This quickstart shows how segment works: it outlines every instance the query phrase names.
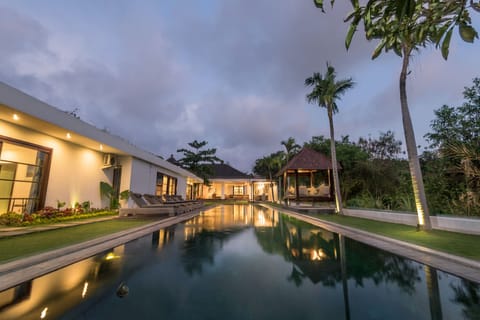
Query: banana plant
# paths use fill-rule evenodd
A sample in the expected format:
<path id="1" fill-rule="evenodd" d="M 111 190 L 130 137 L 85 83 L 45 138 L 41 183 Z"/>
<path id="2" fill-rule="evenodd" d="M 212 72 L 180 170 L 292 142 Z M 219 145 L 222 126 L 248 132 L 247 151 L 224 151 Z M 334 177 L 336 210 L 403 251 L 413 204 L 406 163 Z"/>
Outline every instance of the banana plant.
<path id="1" fill-rule="evenodd" d="M 110 209 L 114 210 L 119 208 L 120 202 L 120 200 L 127 200 L 129 197 L 129 190 L 125 190 L 119 193 L 118 196 L 112 185 L 106 182 L 102 181 L 100 183 L 100 193 L 101 197 L 109 200 L 109 205 Z"/>

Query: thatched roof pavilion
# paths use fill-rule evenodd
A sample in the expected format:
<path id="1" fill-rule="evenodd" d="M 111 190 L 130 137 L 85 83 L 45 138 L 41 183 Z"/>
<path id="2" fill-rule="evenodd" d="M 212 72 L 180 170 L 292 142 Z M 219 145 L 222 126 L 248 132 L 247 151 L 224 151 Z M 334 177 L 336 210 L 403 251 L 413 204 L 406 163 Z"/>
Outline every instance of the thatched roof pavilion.
<path id="1" fill-rule="evenodd" d="M 294 199 L 298 202 L 303 200 L 316 201 L 333 201 L 333 181 L 331 173 L 332 167 L 332 163 L 330 158 L 323 154 L 315 151 L 309 148 L 304 147 L 301 151 L 290 160 L 276 175 L 282 179 L 283 183 L 283 199 L 287 200 Z M 314 174 L 320 171 L 326 172 L 325 180 L 318 186 L 314 186 Z M 299 185 L 299 177 L 309 177 L 309 185 Z M 294 187 L 290 182 L 292 177 L 294 177 Z M 338 168 L 341 169 L 341 167 L 338 163 Z"/>

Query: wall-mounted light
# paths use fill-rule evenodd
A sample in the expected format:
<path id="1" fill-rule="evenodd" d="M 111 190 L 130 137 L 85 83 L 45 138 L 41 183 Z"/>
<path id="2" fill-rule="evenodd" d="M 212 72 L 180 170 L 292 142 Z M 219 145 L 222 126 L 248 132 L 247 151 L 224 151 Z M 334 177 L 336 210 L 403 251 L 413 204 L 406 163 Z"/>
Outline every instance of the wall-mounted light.
<path id="1" fill-rule="evenodd" d="M 66 134 L 67 139 L 71 139 L 71 134 L 69 133 Z"/>
<path id="2" fill-rule="evenodd" d="M 16 121 L 20 120 L 20 118 L 17 114 L 13 114 L 12 118 L 13 118 L 14 121 Z"/>
<path id="3" fill-rule="evenodd" d="M 102 152 L 103 148 L 103 146 L 104 145 L 100 144 L 99 148 Z"/>

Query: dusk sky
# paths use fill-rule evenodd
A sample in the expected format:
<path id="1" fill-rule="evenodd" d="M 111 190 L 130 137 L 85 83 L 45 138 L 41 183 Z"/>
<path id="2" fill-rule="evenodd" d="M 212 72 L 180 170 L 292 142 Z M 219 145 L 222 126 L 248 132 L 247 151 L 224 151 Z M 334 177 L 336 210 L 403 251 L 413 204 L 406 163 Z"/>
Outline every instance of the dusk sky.
<path id="1" fill-rule="evenodd" d="M 64 0 L 0 0 L 0 80 L 64 111 L 76 111 L 82 120 L 120 136 L 141 148 L 167 158 L 172 154 L 178 159 L 182 155 L 175 152 L 195 139 L 208 141 L 208 147 L 217 148 L 217 155 L 240 171 L 251 172 L 255 159 L 282 149 L 281 141 L 293 136 L 300 145 L 317 135 L 329 136 L 327 114 L 324 109 L 306 103 L 305 96 L 311 89 L 304 87 L 304 80 L 315 72 L 325 73 L 327 60 L 335 67 L 339 79 L 352 77 L 356 84 L 338 103 L 340 111 L 334 118 L 337 139 L 346 134 L 355 142 L 360 137 L 377 137 L 381 131 L 394 130 L 397 139 L 403 140 L 398 87 L 401 59 L 391 52 L 372 61 L 370 57 L 375 44 L 366 42 L 361 31 L 357 34 L 349 51 L 345 50 L 344 39 L 348 25 L 342 21 L 350 9 L 347 1 L 324 14 L 314 6 L 312 0 L 205 0 L 201 1 L 117 0 L 80 1 Z M 408 84 L 408 98 L 418 145 L 426 146 L 423 136 L 427 132 L 435 110 L 445 104 L 456 106 L 462 103 L 464 86 L 472 86 L 472 78 L 480 76 L 479 62 L 480 42 L 465 44 L 456 33 L 452 39 L 449 59 L 445 62 L 434 46 L 424 49 L 413 56 Z M 480 30 L 480 13 L 474 14 L 474 25 Z"/>

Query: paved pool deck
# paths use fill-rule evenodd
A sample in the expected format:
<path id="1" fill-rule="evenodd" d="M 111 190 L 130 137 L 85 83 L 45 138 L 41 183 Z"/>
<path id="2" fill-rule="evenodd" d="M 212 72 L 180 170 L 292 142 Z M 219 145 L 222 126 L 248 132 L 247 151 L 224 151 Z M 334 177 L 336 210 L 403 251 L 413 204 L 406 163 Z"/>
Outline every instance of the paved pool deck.
<path id="1" fill-rule="evenodd" d="M 107 250 L 158 230 L 189 219 L 209 208 L 204 208 L 187 214 L 160 219 L 143 226 L 119 232 L 92 240 L 55 250 L 5 263 L 0 265 L 0 291 L 13 287 L 31 279 L 38 277 L 92 256 L 102 251 Z M 457 275 L 474 282 L 480 283 L 480 261 L 471 260 L 419 246 L 333 223 L 320 220 L 298 212 L 286 209 L 281 209 L 265 205 L 265 206 L 293 216 L 300 220 L 304 221 L 336 233 L 340 233 L 347 237 L 428 265 L 440 270 Z M 32 230 L 18 229 L 10 232 L 32 232 Z M 46 229 L 60 227 L 56 226 L 45 226 Z M 72 226 L 71 222 L 63 227 Z M 5 230 L 0 231 L 0 238 Z"/>

